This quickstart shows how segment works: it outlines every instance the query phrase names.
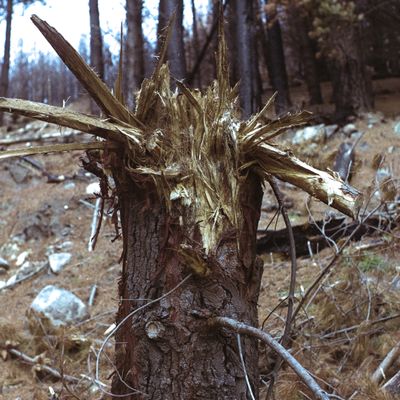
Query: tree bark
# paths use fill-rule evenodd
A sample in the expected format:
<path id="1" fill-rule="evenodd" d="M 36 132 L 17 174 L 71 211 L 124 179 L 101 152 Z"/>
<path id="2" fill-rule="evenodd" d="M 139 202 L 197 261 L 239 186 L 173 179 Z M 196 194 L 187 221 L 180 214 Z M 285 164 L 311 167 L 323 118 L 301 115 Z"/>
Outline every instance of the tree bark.
<path id="1" fill-rule="evenodd" d="M 99 17 L 98 0 L 89 0 L 90 24 L 90 61 L 91 65 L 102 80 L 104 79 L 104 73 L 103 50 L 103 43 L 101 34 Z"/>
<path id="2" fill-rule="evenodd" d="M 184 45 L 183 36 L 184 32 L 183 27 L 183 0 L 160 0 L 159 7 L 159 13 L 158 34 L 161 35 L 164 28 L 173 14 L 175 13 L 175 22 L 173 25 L 167 53 L 171 74 L 176 79 L 180 80 L 185 79 L 187 74 Z"/>
<path id="3" fill-rule="evenodd" d="M 343 118 L 349 115 L 371 110 L 373 105 L 372 88 L 371 80 L 366 68 L 363 51 L 361 45 L 359 27 L 347 23 L 343 23 L 331 28 L 331 43 L 334 44 L 334 54 L 330 61 L 333 90 L 333 99 L 335 104 L 336 112 L 338 118 Z"/>
<path id="4" fill-rule="evenodd" d="M 235 13 L 235 36 L 237 56 L 234 61 L 236 63 L 240 81 L 239 90 L 240 103 L 242 110 L 242 118 L 246 119 L 258 109 L 260 100 L 260 90 L 259 86 L 254 84 L 257 80 L 256 68 L 258 68 L 256 56 L 254 24 L 253 0 L 247 1 L 233 0 Z"/>
<path id="5" fill-rule="evenodd" d="M 316 61 L 316 55 L 310 38 L 308 34 L 309 30 L 309 22 L 307 16 L 302 14 L 302 11 L 297 7 L 291 10 L 291 19 L 296 29 L 298 39 L 299 49 L 303 66 L 304 77 L 309 95 L 309 100 L 310 104 L 321 104 L 323 103 Z"/>
<path id="6" fill-rule="evenodd" d="M 4 51 L 3 63 L 1 72 L 0 83 L 0 93 L 2 97 L 6 97 L 8 93 L 9 80 L 10 60 L 11 33 L 11 29 L 13 8 L 13 0 L 7 0 L 6 28 Z M 4 124 L 3 123 L 4 114 L 0 112 L 0 125 Z"/>
<path id="7" fill-rule="evenodd" d="M 247 399 L 247 389 L 238 351 L 235 334 L 229 332 L 217 333 L 206 328 L 206 319 L 212 316 L 230 316 L 257 327 L 257 304 L 262 268 L 262 263 L 255 256 L 256 229 L 260 213 L 262 191 L 259 179 L 249 175 L 239 195 L 245 221 L 242 231 L 237 233 L 237 237 L 228 226 L 212 260 L 207 260 L 211 272 L 206 276 L 200 276 L 195 273 L 184 285 L 157 304 L 137 314 L 116 332 L 116 367 L 119 373 L 114 375 L 112 389 L 114 394 L 126 394 L 132 392 L 122 381 L 147 395 L 130 395 L 128 399 L 238 399 Z M 192 271 L 176 251 L 187 235 L 197 244 L 199 232 L 179 222 L 179 210 L 168 211 L 160 203 L 159 196 L 151 185 L 142 186 L 132 183 L 129 188 L 117 179 L 120 191 L 122 224 L 125 241 L 125 258 L 119 290 L 121 300 L 117 320 L 121 321 L 129 312 L 143 304 L 143 299 L 154 299 L 169 291 Z M 248 374 L 254 393 L 258 393 L 258 355 L 257 342 L 251 338 L 243 338 L 243 352 Z M 245 252 L 238 254 L 238 239 Z"/>
<path id="8" fill-rule="evenodd" d="M 277 15 L 269 15 L 267 18 L 267 32 L 268 38 L 266 60 L 268 72 L 273 90 L 277 92 L 277 95 L 275 103 L 275 107 L 277 115 L 282 114 L 287 111 L 291 104 L 289 93 L 289 89 L 282 39 L 280 24 Z"/>
<path id="9" fill-rule="evenodd" d="M 131 109 L 134 105 L 134 92 L 139 89 L 145 76 L 144 55 L 144 43 L 142 25 L 142 16 L 143 0 L 126 0 L 127 24 L 127 40 L 126 47 L 127 51 L 126 56 L 126 74 L 127 80 L 126 95 L 126 101 L 128 105 Z"/>

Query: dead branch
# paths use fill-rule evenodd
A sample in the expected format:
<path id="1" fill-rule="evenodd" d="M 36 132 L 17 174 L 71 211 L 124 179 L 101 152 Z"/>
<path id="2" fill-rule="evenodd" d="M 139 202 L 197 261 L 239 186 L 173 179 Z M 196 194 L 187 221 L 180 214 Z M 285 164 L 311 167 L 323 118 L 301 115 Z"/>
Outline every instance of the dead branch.
<path id="1" fill-rule="evenodd" d="M 20 360 L 34 366 L 39 370 L 44 371 L 49 374 L 53 377 L 60 380 L 63 379 L 68 382 L 73 383 L 77 383 L 81 382 L 81 379 L 70 375 L 61 374 L 58 370 L 45 364 L 39 363 L 39 357 L 31 357 L 24 353 L 14 348 L 8 348 L 7 351 L 10 354 L 16 357 Z"/>
<path id="2" fill-rule="evenodd" d="M 398 396 L 400 393 L 400 371 L 398 371 L 389 381 L 385 383 L 385 384 L 382 388 L 382 390 L 393 395 Z"/>
<path id="3" fill-rule="evenodd" d="M 269 181 L 269 182 L 279 205 L 279 209 L 283 217 L 286 227 L 288 235 L 290 249 L 291 269 L 288 299 L 288 306 L 284 331 L 280 342 L 284 347 L 289 342 L 292 323 L 292 318 L 295 296 L 295 291 L 296 281 L 297 263 L 295 241 L 292 226 L 285 207 L 282 194 L 275 180 L 272 176 Z M 272 372 L 271 381 L 268 390 L 267 398 L 272 393 L 275 380 L 283 363 L 283 359 L 279 357 Z"/>
<path id="4" fill-rule="evenodd" d="M 357 217 L 363 198 L 361 193 L 343 181 L 332 173 L 321 171 L 299 160 L 289 151 L 285 151 L 266 143 L 262 143 L 257 148 L 257 152 L 264 153 L 254 157 L 263 161 L 260 166 L 265 172 L 275 176 L 281 180 L 288 182 L 302 189 L 314 197 L 347 215 L 353 218 Z"/>
<path id="5" fill-rule="evenodd" d="M 137 119 L 111 92 L 105 84 L 94 71 L 85 62 L 79 54 L 64 38 L 57 30 L 34 14 L 31 18 L 32 21 L 63 61 L 65 65 L 69 68 L 95 101 L 108 117 L 114 117 L 121 121 L 128 123 L 134 123 L 138 126 L 142 125 Z"/>
<path id="6" fill-rule="evenodd" d="M 224 327 L 234 331 L 236 333 L 249 335 L 255 337 L 265 343 L 287 362 L 305 384 L 312 392 L 317 399 L 325 400 L 329 400 L 329 395 L 324 391 L 323 391 L 310 374 L 282 345 L 267 333 L 259 329 L 250 326 L 233 319 L 224 317 L 215 317 L 208 320 L 208 325 L 211 327 Z"/>
<path id="7" fill-rule="evenodd" d="M 139 136 L 138 130 L 133 127 L 128 127 L 122 123 L 112 123 L 106 120 L 80 113 L 60 107 L 18 99 L 0 98 L 0 111 L 10 112 L 47 122 L 71 128 L 107 139 L 114 140 L 121 142 L 125 142 L 123 138 L 124 133 L 133 139 Z"/>
<path id="8" fill-rule="evenodd" d="M 371 381 L 377 384 L 379 384 L 382 380 L 386 378 L 385 373 L 386 375 L 386 372 L 396 360 L 400 355 L 400 342 L 398 342 L 390 351 L 383 360 L 378 367 L 371 377 Z"/>
<path id="9" fill-rule="evenodd" d="M 103 149 L 110 148 L 109 144 L 103 141 L 103 142 L 78 143 L 60 144 L 56 144 L 36 147 L 28 148 L 21 148 L 10 150 L 0 152 L 0 160 L 13 157 L 50 153 L 53 152 L 73 151 L 80 150 L 99 149 Z M 115 147 L 112 143 L 111 148 Z"/>
<path id="10" fill-rule="evenodd" d="M 10 145 L 14 144 L 31 142 L 44 141 L 52 139 L 62 139 L 74 137 L 82 136 L 82 132 L 75 130 L 69 130 L 65 132 L 50 132 L 46 133 L 38 132 L 32 135 L 26 135 L 16 136 L 0 139 L 0 145 Z"/>

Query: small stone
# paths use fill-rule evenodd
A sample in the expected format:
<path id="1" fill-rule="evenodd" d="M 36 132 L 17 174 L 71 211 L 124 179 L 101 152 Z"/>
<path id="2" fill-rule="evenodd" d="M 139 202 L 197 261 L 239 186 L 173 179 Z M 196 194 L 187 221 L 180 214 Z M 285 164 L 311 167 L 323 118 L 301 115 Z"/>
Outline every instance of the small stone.
<path id="1" fill-rule="evenodd" d="M 64 185 L 64 189 L 68 190 L 73 189 L 77 186 L 76 185 L 74 182 L 70 181 L 71 182 L 66 182 Z"/>
<path id="2" fill-rule="evenodd" d="M 400 136 L 400 121 L 398 121 L 394 126 L 394 130 L 395 134 Z"/>
<path id="3" fill-rule="evenodd" d="M 78 322 L 88 317 L 88 313 L 86 305 L 74 294 L 68 290 L 51 285 L 48 285 L 41 290 L 30 306 L 30 312 L 32 312 L 41 319 L 47 319 L 52 326 L 56 328 Z"/>
<path id="4" fill-rule="evenodd" d="M 350 136 L 352 133 L 357 131 L 357 129 L 355 125 L 351 123 L 346 125 L 342 128 L 342 130 L 345 135 Z"/>
<path id="5" fill-rule="evenodd" d="M 18 256 L 15 263 L 17 267 L 19 267 L 23 265 L 30 253 L 30 251 L 28 250 L 26 251 L 24 251 L 18 255 Z"/>
<path id="6" fill-rule="evenodd" d="M 70 253 L 53 253 L 55 254 L 50 254 L 48 257 L 49 262 L 51 271 L 56 274 L 62 271 L 66 265 L 71 260 L 72 256 Z"/>
<path id="7" fill-rule="evenodd" d="M 91 195 L 99 194 L 101 191 L 99 182 L 91 182 L 86 188 L 86 194 Z"/>
<path id="8" fill-rule="evenodd" d="M 37 272 L 45 267 L 46 263 L 46 262 L 41 261 L 33 262 L 29 261 L 25 261 L 22 266 L 18 269 L 15 275 L 16 276 L 16 280 L 18 281 L 28 276 L 33 275 Z"/>
<path id="9" fill-rule="evenodd" d="M 329 139 L 338 129 L 338 125 L 334 124 L 335 125 L 329 125 L 325 126 L 325 130 L 326 138 Z"/>
<path id="10" fill-rule="evenodd" d="M 325 140 L 326 136 L 325 125 L 323 124 L 319 124 L 321 125 L 309 126 L 303 129 L 297 130 L 294 137 L 293 136 L 292 143 L 295 144 L 301 144 L 307 142 L 318 142 L 324 140 Z"/>
<path id="11" fill-rule="evenodd" d="M 29 170 L 21 165 L 15 164 L 11 166 L 9 171 L 11 176 L 15 182 L 19 184 L 25 182 L 28 178 L 29 174 Z"/>
<path id="12" fill-rule="evenodd" d="M 6 286 L 7 282 L 2 280 L 0 282 L 0 289 L 1 289 Z"/>

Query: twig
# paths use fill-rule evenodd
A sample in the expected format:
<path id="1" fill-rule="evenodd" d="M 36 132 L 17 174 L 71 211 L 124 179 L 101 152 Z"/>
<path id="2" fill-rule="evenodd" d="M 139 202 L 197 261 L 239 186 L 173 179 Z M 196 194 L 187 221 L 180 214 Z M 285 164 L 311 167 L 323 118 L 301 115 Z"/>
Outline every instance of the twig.
<path id="1" fill-rule="evenodd" d="M 368 218 L 376 212 L 382 205 L 382 203 L 376 207 L 361 220 L 359 224 L 354 230 L 347 238 L 343 245 L 341 247 L 335 254 L 332 259 L 324 269 L 320 273 L 314 281 L 309 287 L 299 303 L 293 314 L 293 321 L 299 312 L 302 308 L 306 300 L 314 290 L 323 278 L 330 273 L 332 268 L 341 255 L 343 251 L 347 246 Z"/>
<path id="2" fill-rule="evenodd" d="M 89 297 L 88 301 L 88 305 L 91 306 L 93 306 L 95 297 L 97 292 L 97 285 L 93 285 L 91 288 Z"/>
<path id="3" fill-rule="evenodd" d="M 387 370 L 396 360 L 400 355 L 400 342 L 398 342 L 390 351 L 383 360 L 378 367 L 371 377 L 371 381 L 377 384 L 378 384 L 382 381 L 381 380 L 386 378 L 385 374 Z"/>
<path id="4" fill-rule="evenodd" d="M 263 331 L 233 319 L 224 317 L 215 317 L 208 320 L 208 325 L 211 327 L 223 327 L 231 329 L 236 333 L 246 334 L 257 338 L 265 343 L 277 353 L 292 367 L 295 372 L 312 392 L 317 399 L 325 400 L 329 400 L 328 394 L 324 391 L 321 388 L 307 370 L 276 340 L 269 334 Z"/>
<path id="5" fill-rule="evenodd" d="M 389 381 L 385 383 L 385 384 L 382 388 L 384 391 L 393 395 L 399 395 L 400 391 L 400 371 L 398 371 Z"/>
<path id="6" fill-rule="evenodd" d="M 245 364 L 242 349 L 241 342 L 241 338 L 239 333 L 237 333 L 237 339 L 239 354 L 242 366 L 243 371 L 245 376 L 246 384 L 248 388 L 249 393 L 252 400 L 256 400 L 255 399 L 252 389 L 251 384 L 249 380 Z"/>
<path id="7" fill-rule="evenodd" d="M 288 307 L 284 330 L 280 343 L 284 346 L 288 343 L 290 336 L 293 319 L 292 319 L 295 297 L 297 262 L 295 242 L 292 226 L 285 207 L 282 194 L 274 177 L 270 177 L 269 182 L 270 185 L 278 202 L 280 211 L 287 229 L 289 239 L 291 266 L 291 271 L 288 298 Z M 268 389 L 267 400 L 272 393 L 273 387 L 277 375 L 282 365 L 282 358 L 278 358 L 272 373 L 270 384 Z"/>
<path id="8" fill-rule="evenodd" d="M 68 382 L 73 383 L 77 383 L 81 381 L 79 378 L 69 375 L 62 374 L 56 369 L 44 364 L 38 363 L 37 357 L 33 358 L 22 352 L 14 348 L 7 348 L 7 352 L 15 356 L 19 359 L 29 364 L 40 367 L 40 369 L 48 373 L 52 376 L 57 379 L 62 379 Z"/>
<path id="9" fill-rule="evenodd" d="M 193 276 L 189 274 L 179 283 L 172 289 L 161 296 L 139 307 L 131 312 L 120 321 L 117 326 L 114 327 L 104 340 L 101 346 L 97 355 L 96 361 L 95 382 L 99 381 L 100 358 L 103 351 L 107 343 L 110 339 L 124 323 L 134 315 L 140 311 L 160 301 L 171 294 L 175 291 Z M 113 394 L 105 390 L 100 386 L 98 385 L 99 389 L 104 393 L 113 397 L 125 397 L 140 393 L 140 394 L 148 396 L 146 394 L 137 390 L 127 394 L 119 395 Z"/>
<path id="10" fill-rule="evenodd" d="M 99 210 L 101 203 L 101 199 L 99 196 L 97 199 L 96 197 L 95 207 L 93 213 L 91 225 L 91 231 L 89 240 L 88 245 L 88 251 L 91 252 L 93 251 L 96 241 L 97 237 L 96 234 L 99 216 Z"/>

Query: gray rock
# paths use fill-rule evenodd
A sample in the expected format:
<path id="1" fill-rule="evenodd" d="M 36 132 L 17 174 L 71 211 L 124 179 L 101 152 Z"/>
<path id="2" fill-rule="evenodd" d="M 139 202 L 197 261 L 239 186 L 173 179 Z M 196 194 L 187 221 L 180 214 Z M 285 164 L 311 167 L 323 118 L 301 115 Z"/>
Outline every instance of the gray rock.
<path id="1" fill-rule="evenodd" d="M 26 168 L 18 164 L 13 164 L 10 168 L 9 172 L 14 181 L 19 184 L 24 182 L 28 180 L 29 174 L 29 170 Z"/>
<path id="2" fill-rule="evenodd" d="M 335 125 L 329 125 L 325 126 L 325 134 L 327 139 L 329 139 L 338 129 L 338 125 L 334 124 Z"/>
<path id="3" fill-rule="evenodd" d="M 48 285 L 41 290 L 30 306 L 30 311 L 34 313 L 37 316 L 48 320 L 52 326 L 56 328 L 78 322 L 88 317 L 88 311 L 86 306 L 78 297 L 68 290 L 51 285 Z"/>
<path id="4" fill-rule="evenodd" d="M 304 129 L 297 130 L 292 140 L 293 145 L 294 144 L 301 144 L 307 142 L 316 142 L 320 141 L 325 140 L 326 136 L 325 125 L 321 124 L 319 125 L 305 127 Z"/>
<path id="5" fill-rule="evenodd" d="M 63 270 L 64 268 L 68 263 L 71 259 L 72 255 L 69 253 L 56 253 L 48 255 L 48 258 L 51 271 L 56 274 Z"/>
<path id="6" fill-rule="evenodd" d="M 44 269 L 47 264 L 46 262 L 42 261 L 30 262 L 32 261 L 25 261 L 22 265 L 16 272 L 14 276 L 15 276 L 15 281 L 12 280 L 13 277 L 10 278 L 10 282 L 14 283 L 18 281 L 22 280 L 27 277 L 33 275 L 42 269 Z M 9 284 L 8 281 L 7 284 Z"/>
<path id="7" fill-rule="evenodd" d="M 350 136 L 352 133 L 357 132 L 357 129 L 355 125 L 351 123 L 346 125 L 342 128 L 343 133 L 348 136 Z"/>
<path id="8" fill-rule="evenodd" d="M 394 126 L 394 131 L 396 135 L 400 136 L 400 121 L 398 121 Z"/>

